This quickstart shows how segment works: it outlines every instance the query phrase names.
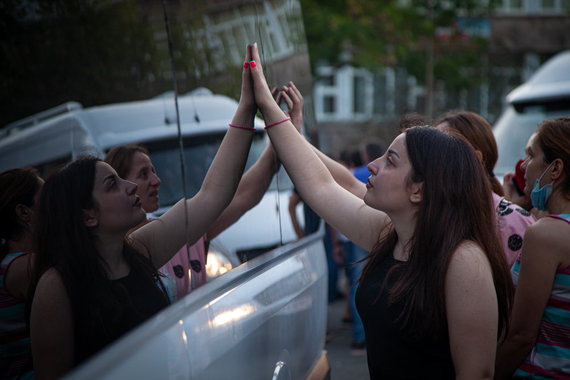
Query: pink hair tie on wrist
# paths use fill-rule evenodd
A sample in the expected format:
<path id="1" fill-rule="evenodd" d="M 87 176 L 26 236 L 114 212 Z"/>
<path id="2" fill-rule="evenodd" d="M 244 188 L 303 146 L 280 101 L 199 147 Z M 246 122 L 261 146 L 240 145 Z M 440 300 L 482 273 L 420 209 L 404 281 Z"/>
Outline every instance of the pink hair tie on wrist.
<path id="1" fill-rule="evenodd" d="M 230 128 L 231 127 L 243 129 L 248 130 L 255 131 L 255 127 L 242 126 L 230 123 L 229 124 Z"/>
<path id="2" fill-rule="evenodd" d="M 270 124 L 265 126 L 265 129 L 268 129 L 272 127 L 285 122 L 290 120 L 290 117 L 286 117 L 286 118 L 276 122 Z"/>

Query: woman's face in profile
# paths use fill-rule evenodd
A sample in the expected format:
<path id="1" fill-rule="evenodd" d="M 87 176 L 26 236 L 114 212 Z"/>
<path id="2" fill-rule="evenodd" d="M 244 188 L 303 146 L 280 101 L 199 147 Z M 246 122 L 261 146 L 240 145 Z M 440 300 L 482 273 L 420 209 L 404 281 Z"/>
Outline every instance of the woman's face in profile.
<path id="1" fill-rule="evenodd" d="M 125 233 L 145 220 L 146 214 L 142 207 L 142 203 L 139 196 L 136 194 L 137 188 L 136 184 L 120 178 L 112 167 L 106 163 L 102 162 L 97 162 L 95 180 L 93 194 L 96 206 L 93 210 L 88 210 L 93 216 L 95 220 L 91 221 L 91 226 L 87 221 L 89 227 L 97 227 L 99 233 Z"/>
<path id="2" fill-rule="evenodd" d="M 157 210 L 159 206 L 159 190 L 161 183 L 161 181 L 157 174 L 149 156 L 141 152 L 135 152 L 131 159 L 130 169 L 125 178 L 125 179 L 138 185 L 137 195 L 141 198 L 143 209 L 147 212 L 152 212 Z"/>

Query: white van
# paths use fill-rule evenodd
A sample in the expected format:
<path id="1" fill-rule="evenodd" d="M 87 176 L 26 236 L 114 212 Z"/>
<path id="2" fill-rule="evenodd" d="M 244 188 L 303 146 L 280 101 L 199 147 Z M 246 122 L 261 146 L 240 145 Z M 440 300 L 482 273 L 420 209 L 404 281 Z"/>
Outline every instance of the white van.
<path id="1" fill-rule="evenodd" d="M 515 166 L 518 160 L 524 158 L 524 149 L 530 136 L 537 128 L 539 123 L 545 120 L 565 116 L 570 116 L 570 51 L 565 51 L 556 55 L 543 64 L 531 77 L 528 81 L 516 88 L 507 95 L 508 106 L 494 125 L 493 131 L 498 145 L 499 156 L 495 171 L 495 175 L 502 181 L 504 174 L 508 172 L 514 172 Z"/>
<path id="2" fill-rule="evenodd" d="M 153 163 L 162 181 L 160 192 L 160 208 L 155 214 L 161 214 L 183 197 L 182 175 L 176 115 L 173 94 L 166 94 L 152 99 L 85 108 L 76 102 L 71 102 L 12 123 L 0 132 L 0 171 L 15 167 L 35 166 L 44 177 L 55 168 L 81 155 L 88 154 L 103 157 L 106 151 L 117 145 L 135 143 L 141 143 L 149 149 Z M 289 196 L 293 185 L 282 168 L 259 204 L 248 212 L 236 223 L 223 232 L 211 242 L 208 260 L 208 276 L 214 277 L 260 254 L 283 244 L 297 239 L 287 209 Z M 178 98 L 182 140 L 183 138 L 187 196 L 191 197 L 198 191 L 237 107 L 237 102 L 229 97 L 215 94 L 204 88 L 200 88 Z M 256 132 L 249 155 L 246 170 L 256 161 L 268 142 L 261 120 L 256 119 Z"/>

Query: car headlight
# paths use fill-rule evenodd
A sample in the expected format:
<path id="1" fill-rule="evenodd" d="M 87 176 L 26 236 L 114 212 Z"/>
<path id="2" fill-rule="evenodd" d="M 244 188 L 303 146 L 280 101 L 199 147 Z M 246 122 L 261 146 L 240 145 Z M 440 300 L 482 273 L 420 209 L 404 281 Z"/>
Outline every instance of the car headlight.
<path id="1" fill-rule="evenodd" d="M 207 254 L 206 270 L 206 274 L 209 279 L 214 278 L 226 273 L 233 268 L 233 266 L 228 258 L 223 254 L 215 250 L 210 249 Z"/>

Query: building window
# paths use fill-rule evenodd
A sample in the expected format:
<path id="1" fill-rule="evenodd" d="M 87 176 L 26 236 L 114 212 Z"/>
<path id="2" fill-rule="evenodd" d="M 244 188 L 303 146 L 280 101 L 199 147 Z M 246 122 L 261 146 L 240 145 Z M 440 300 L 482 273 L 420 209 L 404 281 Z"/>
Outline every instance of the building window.
<path id="1" fill-rule="evenodd" d="M 323 86 L 331 86 L 331 87 L 335 85 L 335 79 L 334 75 L 325 75 L 321 77 L 320 80 Z"/>
<path id="2" fill-rule="evenodd" d="M 523 6 L 523 1 L 521 0 L 507 0 L 508 2 L 508 8 L 511 10 L 522 10 Z"/>
<path id="3" fill-rule="evenodd" d="M 553 0 L 541 0 L 541 4 L 542 10 L 554 10 L 555 6 L 555 1 Z"/>
<path id="4" fill-rule="evenodd" d="M 353 99 L 353 112 L 356 113 L 361 113 L 359 114 L 365 113 L 365 78 L 361 76 L 354 76 L 353 83 L 353 92 L 354 90 Z"/>
<path id="5" fill-rule="evenodd" d="M 330 96 L 324 96 L 323 101 L 323 109 L 324 113 L 335 113 L 336 107 L 335 102 L 335 98 L 336 97 L 328 95 Z"/>

